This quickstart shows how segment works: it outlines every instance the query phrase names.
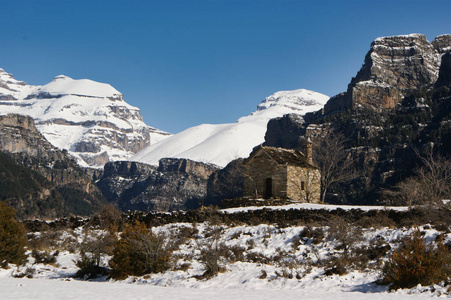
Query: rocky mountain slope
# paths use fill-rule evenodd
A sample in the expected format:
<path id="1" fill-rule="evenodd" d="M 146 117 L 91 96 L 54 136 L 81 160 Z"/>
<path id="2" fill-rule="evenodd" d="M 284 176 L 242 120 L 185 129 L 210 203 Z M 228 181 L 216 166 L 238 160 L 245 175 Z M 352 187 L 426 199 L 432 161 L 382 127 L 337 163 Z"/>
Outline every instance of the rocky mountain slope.
<path id="1" fill-rule="evenodd" d="M 110 162 L 105 165 L 103 176 L 96 183 L 97 185 L 109 202 L 114 204 L 123 211 L 132 210 L 138 210 L 147 212 L 152 211 L 172 211 L 192 209 L 198 208 L 207 194 L 207 182 L 211 174 L 218 169 L 214 166 L 185 159 L 165 158 L 160 160 L 158 167 L 140 163 L 123 161 L 119 162 Z"/>
<path id="2" fill-rule="evenodd" d="M 440 35 L 430 44 L 423 35 L 412 35 L 378 38 L 372 44 L 362 68 L 348 86 L 347 92 L 332 97 L 321 111 L 309 114 L 302 119 L 292 115 L 270 120 L 265 138 L 265 145 L 289 148 L 302 148 L 302 141 L 304 137 L 314 138 L 329 133 L 339 133 L 344 136 L 346 149 L 351 157 L 355 158 L 355 166 L 359 172 L 352 182 L 336 186 L 329 192 L 328 201 L 339 199 L 344 202 L 373 204 L 379 201 L 384 201 L 384 191 L 390 189 L 402 180 L 412 175 L 415 168 L 421 165 L 421 161 L 416 152 L 422 155 L 429 149 L 446 156 L 451 154 L 451 69 L 450 63 L 451 35 Z"/>
<path id="3" fill-rule="evenodd" d="M 31 217 L 49 218 L 60 217 L 66 215 L 89 215 L 105 203 L 105 199 L 90 179 L 66 151 L 62 151 L 51 145 L 37 129 L 31 117 L 14 114 L 0 116 L 0 200 L 4 200 L 17 209 L 20 217 L 33 218 Z"/>
<path id="4" fill-rule="evenodd" d="M 240 118 L 236 123 L 222 124 L 205 124 L 187 129 L 159 143 L 146 148 L 134 156 L 131 160 L 154 165 L 158 165 L 158 161 L 163 157 L 184 158 L 214 164 L 223 167 L 233 160 L 242 157 L 247 157 L 254 147 L 263 142 L 267 123 L 270 119 L 290 113 L 303 114 L 320 109 L 330 97 L 307 90 L 299 90 L 278 92 L 268 97 L 259 104 L 256 111 L 247 116 Z"/>
<path id="5" fill-rule="evenodd" d="M 57 76 L 49 83 L 43 86 L 32 86 L 17 80 L 11 75 L 0 69 L 0 114 L 17 113 L 28 115 L 35 119 L 37 129 L 56 147 L 67 150 L 78 159 L 79 163 L 83 166 L 103 167 L 106 162 L 126 159 L 140 150 L 169 136 L 169 134 L 146 125 L 143 121 L 139 109 L 130 105 L 125 102 L 122 94 L 108 84 L 100 83 L 85 79 L 75 80 L 63 75 Z"/>

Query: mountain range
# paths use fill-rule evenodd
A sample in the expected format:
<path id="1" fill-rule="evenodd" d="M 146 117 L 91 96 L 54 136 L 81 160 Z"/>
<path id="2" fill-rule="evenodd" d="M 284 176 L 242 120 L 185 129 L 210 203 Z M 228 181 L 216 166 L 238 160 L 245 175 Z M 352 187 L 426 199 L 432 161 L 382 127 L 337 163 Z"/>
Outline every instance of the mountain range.
<path id="1" fill-rule="evenodd" d="M 235 123 L 219 124 L 202 124 L 172 135 L 145 124 L 138 109 L 126 103 L 121 93 L 109 85 L 85 79 L 77 80 L 61 75 L 45 86 L 31 86 L 0 69 L 0 115 L 10 114 L 1 121 L 0 136 L 4 141 L 1 150 L 7 154 L 4 165 L 0 165 L 0 175 L 8 175 L 8 165 L 14 165 L 14 180 L 8 181 L 9 194 L 0 194 L 0 199 L 7 200 L 19 209 L 25 209 L 30 200 L 35 208 L 31 213 L 45 212 L 40 203 L 66 198 L 69 190 L 76 190 L 76 201 L 81 201 L 88 192 L 97 195 L 86 204 L 85 214 L 104 202 L 98 188 L 108 202 L 118 205 L 121 209 L 162 210 L 179 210 L 198 207 L 201 201 L 217 206 L 227 193 L 232 198 L 240 196 L 239 178 L 240 158 L 247 157 L 254 147 L 263 143 L 268 146 L 301 149 L 304 139 L 338 133 L 344 137 L 346 150 L 360 172 L 349 182 L 332 186 L 325 200 L 331 202 L 373 204 L 393 200 L 385 197 L 384 192 L 393 188 L 396 184 L 414 174 L 414 169 L 422 164 L 418 155 L 431 148 L 444 156 L 451 154 L 451 34 L 441 35 L 430 42 L 421 33 L 378 38 L 373 41 L 360 70 L 351 80 L 345 92 L 331 97 L 303 89 L 277 92 L 262 101 L 255 112 L 240 118 Z M 36 188 L 26 193 L 13 187 L 17 181 L 24 187 L 24 171 Z M 52 203 L 55 212 L 73 213 L 77 211 L 72 203 L 71 210 L 63 209 L 68 205 Z M 78 169 L 67 153 L 56 148 L 67 150 L 84 167 L 94 167 L 98 169 Z M 57 154 L 58 163 L 41 149 L 48 149 Z M 24 119 L 8 113 L 24 114 L 30 116 Z M 91 176 L 97 186 L 89 184 L 87 174 Z M 21 167 L 29 168 L 32 172 L 26 171 Z"/>

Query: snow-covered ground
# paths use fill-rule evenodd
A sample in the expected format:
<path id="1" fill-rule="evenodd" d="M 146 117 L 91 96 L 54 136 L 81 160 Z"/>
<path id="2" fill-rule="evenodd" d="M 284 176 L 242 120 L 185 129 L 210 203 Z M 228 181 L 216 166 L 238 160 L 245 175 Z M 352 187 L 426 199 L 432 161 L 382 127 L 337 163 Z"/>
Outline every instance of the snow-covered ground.
<path id="1" fill-rule="evenodd" d="M 138 277 L 132 277 L 119 281 L 102 278 L 91 281 L 85 281 L 72 278 L 77 270 L 74 261 L 79 257 L 77 252 L 73 253 L 61 247 L 55 264 L 34 264 L 34 259 L 30 256 L 28 265 L 18 268 L 0 269 L 0 299 L 177 299 L 285 299 L 422 299 L 434 297 L 449 297 L 446 287 L 438 285 L 430 287 L 416 287 L 412 289 L 389 292 L 387 287 L 376 285 L 375 281 L 380 278 L 380 271 L 369 268 L 361 270 L 354 269 L 341 276 L 336 274 L 326 275 L 325 268 L 314 264 L 319 259 L 326 262 L 329 258 L 339 257 L 341 251 L 338 246 L 338 242 L 329 236 L 329 227 L 317 227 L 326 234 L 320 242 L 303 236 L 306 226 L 295 226 L 282 228 L 275 225 L 262 224 L 253 226 L 245 225 L 234 226 L 218 225 L 207 222 L 198 224 L 176 223 L 152 228 L 155 233 L 165 233 L 171 240 L 184 236 L 174 255 L 173 267 L 166 272 Z M 204 273 L 204 267 L 200 258 L 200 251 L 213 243 L 218 243 L 229 249 L 242 249 L 229 257 L 222 257 L 220 263 L 226 270 L 211 279 L 198 279 L 194 278 Z M 371 245 L 371 243 L 388 244 L 394 249 L 399 245 L 400 239 L 416 229 L 400 228 L 369 228 L 362 231 L 362 238 L 357 242 L 357 246 Z M 64 241 L 81 241 L 87 232 L 80 228 L 62 232 L 60 237 L 62 246 Z M 429 226 L 420 227 L 427 241 L 433 241 L 441 233 Z M 26 272 L 27 268 L 34 269 L 33 278 L 13 278 L 12 275 Z M 231 259 L 243 254 L 248 259 Z M 451 241 L 451 235 L 447 234 L 445 242 Z M 98 234 L 100 231 L 93 231 L 89 234 Z M 211 232 L 221 232 L 217 236 Z M 105 256 L 105 265 L 109 257 Z M 46 233 L 35 234 L 41 236 Z"/>
<path id="2" fill-rule="evenodd" d="M 161 158 L 169 157 L 178 158 L 187 158 L 192 160 L 215 164 L 222 167 L 234 159 L 248 156 L 254 147 L 264 142 L 268 120 L 288 114 L 303 115 L 308 112 L 316 111 L 322 108 L 329 98 L 325 95 L 302 89 L 292 91 L 280 91 L 268 97 L 258 105 L 257 110 L 249 115 L 241 118 L 236 123 L 220 124 L 204 124 L 189 128 L 160 142 L 142 150 L 130 159 L 130 160 L 156 165 Z"/>
<path id="3" fill-rule="evenodd" d="M 224 209 L 220 211 L 228 213 L 242 212 L 256 210 L 266 209 L 279 210 L 302 209 L 319 209 L 332 210 L 341 209 L 346 210 L 359 209 L 364 211 L 377 210 L 388 210 L 405 211 L 409 208 L 405 206 L 364 206 L 342 205 L 323 204 L 301 203 L 294 204 L 283 205 L 273 206 L 264 206 L 266 207 L 257 206 L 239 207 Z"/>

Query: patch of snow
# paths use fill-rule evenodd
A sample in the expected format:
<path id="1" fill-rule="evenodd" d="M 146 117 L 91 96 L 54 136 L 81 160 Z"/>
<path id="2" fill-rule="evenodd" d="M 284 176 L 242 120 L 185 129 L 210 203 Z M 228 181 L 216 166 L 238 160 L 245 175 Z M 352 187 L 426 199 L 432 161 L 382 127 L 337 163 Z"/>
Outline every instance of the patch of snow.
<path id="1" fill-rule="evenodd" d="M 365 206 L 343 205 L 320 204 L 304 203 L 299 203 L 295 204 L 291 204 L 278 206 L 260 206 L 238 207 L 219 210 L 226 213 L 231 213 L 251 211 L 258 210 L 266 209 L 279 210 L 288 210 L 292 209 L 297 210 L 302 209 L 317 210 L 321 209 L 330 210 L 338 210 L 336 209 L 348 210 L 357 209 L 365 211 L 376 210 L 388 210 L 405 211 L 409 208 L 405 206 Z"/>

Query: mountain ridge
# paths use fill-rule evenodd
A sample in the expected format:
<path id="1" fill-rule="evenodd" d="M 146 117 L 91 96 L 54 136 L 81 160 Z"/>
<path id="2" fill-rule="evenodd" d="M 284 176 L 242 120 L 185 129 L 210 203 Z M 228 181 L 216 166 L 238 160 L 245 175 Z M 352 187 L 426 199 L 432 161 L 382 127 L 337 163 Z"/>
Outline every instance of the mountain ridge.
<path id="1" fill-rule="evenodd" d="M 184 158 L 217 165 L 223 167 L 233 160 L 242 157 L 247 157 L 254 147 L 263 143 L 267 123 L 270 119 L 290 113 L 303 114 L 310 111 L 320 109 L 329 98 L 328 96 L 315 92 L 302 89 L 290 91 L 279 91 L 269 96 L 258 105 L 256 111 L 246 116 L 239 118 L 236 123 L 216 124 L 204 124 L 189 128 L 171 137 L 141 151 L 131 158 L 131 160 L 158 166 L 158 161 L 162 158 Z"/>

